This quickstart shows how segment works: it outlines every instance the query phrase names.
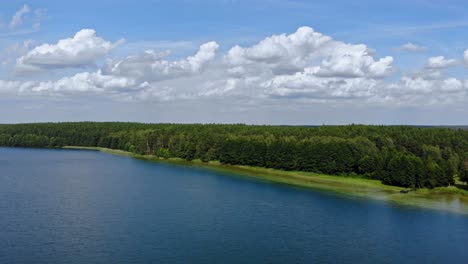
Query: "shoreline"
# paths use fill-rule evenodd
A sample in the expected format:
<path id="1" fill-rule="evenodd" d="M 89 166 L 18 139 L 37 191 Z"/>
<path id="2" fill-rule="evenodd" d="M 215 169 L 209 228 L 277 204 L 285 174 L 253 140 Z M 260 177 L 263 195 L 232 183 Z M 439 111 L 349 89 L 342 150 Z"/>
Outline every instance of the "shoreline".
<path id="1" fill-rule="evenodd" d="M 212 161 L 208 162 L 203 162 L 199 160 L 188 161 L 178 158 L 173 158 L 165 159 L 150 155 L 140 155 L 125 151 L 105 148 L 93 147 L 65 146 L 62 149 L 99 151 L 110 154 L 129 157 L 148 161 L 200 167 L 213 170 L 232 173 L 239 176 L 253 178 L 258 180 L 288 185 L 310 189 L 337 193 L 342 195 L 385 201 L 405 206 L 414 206 L 422 208 L 468 215 L 468 191 L 460 189 L 456 187 L 441 187 L 433 189 L 420 189 L 406 193 L 401 193 L 405 188 L 394 186 L 384 185 L 380 181 L 356 177 L 336 176 L 322 174 L 309 172 L 295 171 L 284 171 L 267 168 L 236 165 L 227 165 Z"/>

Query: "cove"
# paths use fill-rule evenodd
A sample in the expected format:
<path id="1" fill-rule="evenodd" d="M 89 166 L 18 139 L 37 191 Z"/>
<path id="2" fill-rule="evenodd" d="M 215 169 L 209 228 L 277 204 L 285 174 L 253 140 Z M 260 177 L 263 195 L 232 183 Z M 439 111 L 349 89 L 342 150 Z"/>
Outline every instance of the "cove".
<path id="1" fill-rule="evenodd" d="M 201 168 L 149 162 L 92 151 L 0 148 L 0 263 L 448 263 L 464 263 L 468 256 L 468 220 L 467 216 L 339 195 L 264 182 L 249 178 L 235 177 L 233 173 L 214 171 Z"/>

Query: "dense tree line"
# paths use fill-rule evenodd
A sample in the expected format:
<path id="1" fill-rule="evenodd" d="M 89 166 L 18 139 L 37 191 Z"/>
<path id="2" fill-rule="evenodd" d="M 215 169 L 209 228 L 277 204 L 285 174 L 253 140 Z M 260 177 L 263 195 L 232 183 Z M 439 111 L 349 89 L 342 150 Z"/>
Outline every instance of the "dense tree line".
<path id="1" fill-rule="evenodd" d="M 183 125 L 178 124 L 107 123 L 81 122 L 79 123 L 55 123 L 0 125 L 0 146 L 37 147 L 52 148 L 66 146 L 81 146 L 102 147 L 124 150 L 139 154 L 155 155 L 163 158 L 176 157 L 188 160 L 199 159 L 203 161 L 218 160 L 225 164 L 258 166 L 286 170 L 310 171 L 336 175 L 359 175 L 380 180 L 386 184 L 412 188 L 446 186 L 454 183 L 454 176 L 468 182 L 468 131 L 461 129 L 400 126 L 367 126 L 363 125 L 310 127 L 304 126 L 266 126 L 198 124 Z"/>

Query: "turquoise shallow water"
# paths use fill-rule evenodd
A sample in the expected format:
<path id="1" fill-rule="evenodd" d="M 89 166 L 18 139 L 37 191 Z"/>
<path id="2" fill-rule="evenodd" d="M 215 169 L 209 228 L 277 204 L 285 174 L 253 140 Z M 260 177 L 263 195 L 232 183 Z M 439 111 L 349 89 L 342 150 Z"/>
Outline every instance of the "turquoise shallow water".
<path id="1" fill-rule="evenodd" d="M 199 168 L 149 162 L 92 151 L 0 148 L 0 263 L 400 263 L 466 263 L 468 256 L 468 216 L 394 205 L 386 203 L 352 198 L 263 182 Z"/>

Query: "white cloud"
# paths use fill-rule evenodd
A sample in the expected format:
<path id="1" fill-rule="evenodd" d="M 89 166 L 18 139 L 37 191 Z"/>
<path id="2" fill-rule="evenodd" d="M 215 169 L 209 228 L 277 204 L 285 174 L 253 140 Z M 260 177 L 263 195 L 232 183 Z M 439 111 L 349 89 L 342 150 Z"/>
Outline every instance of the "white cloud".
<path id="1" fill-rule="evenodd" d="M 467 88 L 465 87 L 463 82 L 455 78 L 449 78 L 442 81 L 444 82 L 440 86 L 441 91 L 452 93 L 455 93 L 464 91 Z"/>
<path id="2" fill-rule="evenodd" d="M 9 25 L 10 28 L 15 28 L 19 26 L 23 23 L 23 20 L 24 16 L 30 12 L 31 12 L 31 9 L 26 5 L 25 5 L 15 13 L 11 19 Z"/>
<path id="3" fill-rule="evenodd" d="M 104 75 L 99 71 L 90 73 L 88 72 L 79 73 L 75 75 L 61 78 L 55 81 L 28 81 L 24 82 L 18 81 L 0 81 L 0 92 L 8 92 L 15 91 L 24 94 L 38 94 L 61 95 L 81 93 L 101 93 L 114 94 L 120 89 L 127 90 L 125 89 L 130 89 L 135 85 L 135 81 L 124 77 L 120 77 Z"/>
<path id="4" fill-rule="evenodd" d="M 21 87 L 29 86 L 28 82 L 18 81 L 12 81 L 0 80 L 0 93 L 10 93 L 15 94 L 20 93 L 23 88 Z"/>
<path id="5" fill-rule="evenodd" d="M 30 88 L 32 92 L 42 92 L 42 91 L 59 93 L 70 92 L 89 92 L 87 91 L 96 92 L 114 92 L 120 89 L 130 89 L 136 84 L 133 80 L 121 77 L 102 75 L 100 71 L 92 73 L 87 72 L 79 73 L 70 77 L 65 77 L 56 81 L 40 82 L 34 87 Z"/>
<path id="6" fill-rule="evenodd" d="M 455 78 L 440 79 L 425 78 L 421 76 L 403 76 L 400 81 L 393 83 L 388 83 L 382 80 L 366 78 L 339 78 L 335 77 L 327 78 L 322 78 L 318 77 L 312 72 L 307 70 L 298 74 L 278 76 L 261 84 L 265 93 L 276 98 L 280 97 L 289 98 L 305 98 L 319 100 L 324 100 L 324 102 L 332 102 L 338 100 L 344 100 L 365 103 L 376 103 L 390 105 L 420 105 L 444 103 L 462 102 L 467 99 L 468 93 L 468 86 L 466 82 Z"/>
<path id="7" fill-rule="evenodd" d="M 224 60 L 229 64 L 233 66 L 232 69 L 238 71 L 247 70 L 251 72 L 266 71 L 270 71 L 274 74 L 281 74 L 301 71 L 305 68 L 311 67 L 315 67 L 317 75 L 327 76 L 360 77 L 380 78 L 385 77 L 391 74 L 393 58 L 388 56 L 380 59 L 376 61 L 373 57 L 373 51 L 363 44 L 355 45 L 333 40 L 331 37 L 315 32 L 311 27 L 301 27 L 295 33 L 288 35 L 284 34 L 280 35 L 274 35 L 263 40 L 254 46 L 245 48 L 238 46 L 233 47 L 228 53 Z"/>
<path id="8" fill-rule="evenodd" d="M 413 52 L 423 52 L 427 50 L 427 47 L 419 45 L 409 42 L 400 47 L 401 50 Z"/>
<path id="9" fill-rule="evenodd" d="M 110 75 L 131 77 L 143 81 L 154 81 L 175 78 L 200 72 L 205 66 L 215 58 L 219 45 L 215 42 L 209 42 L 200 46 L 199 50 L 195 55 L 176 61 L 169 61 L 165 59 L 169 54 L 169 52 L 158 52 L 151 50 L 144 51 L 144 52 L 137 55 L 129 56 L 123 60 L 109 61 L 103 72 Z"/>
<path id="10" fill-rule="evenodd" d="M 289 35 L 284 34 L 271 36 L 250 47 L 244 47 L 236 46 L 229 50 L 224 60 L 228 76 L 224 81 L 213 81 L 212 89 L 205 89 L 205 94 L 229 95 L 248 94 L 257 98 L 303 98 L 329 101 L 356 98 L 369 98 L 376 93 L 383 79 L 393 72 L 393 58 L 388 56 L 380 59 L 374 59 L 374 51 L 363 44 L 350 44 L 334 40 L 330 37 L 317 32 L 308 27 L 301 27 L 296 32 Z"/>
<path id="11" fill-rule="evenodd" d="M 25 94 L 38 94 L 59 95 L 92 93 L 93 94 L 106 94 L 121 99 L 141 100 L 148 97 L 171 98 L 175 96 L 168 93 L 173 89 L 160 84 L 161 81 L 193 75 L 202 71 L 206 64 L 214 59 L 219 46 L 214 42 L 209 42 L 200 46 L 198 51 L 195 55 L 176 61 L 163 60 L 168 54 L 167 52 L 159 53 L 148 51 L 138 55 L 128 57 L 123 60 L 108 64 L 109 69 L 105 71 L 99 70 L 95 72 L 83 72 L 68 77 L 64 77 L 54 81 L 30 82 L 4 82 L 0 84 L 9 88 L 2 91 L 4 92 L 10 92 L 16 88 L 18 93 Z M 174 92 L 180 94 L 180 89 Z M 178 95 L 177 98 L 182 97 Z"/>
<path id="12" fill-rule="evenodd" d="M 443 56 L 436 56 L 438 57 L 433 57 L 429 58 L 427 63 L 426 67 L 430 69 L 442 69 L 455 66 L 458 64 L 457 60 L 453 59 L 447 59 Z"/>
<path id="13" fill-rule="evenodd" d="M 296 68 L 305 66 L 310 55 L 333 40 L 331 38 L 320 33 L 312 31 L 313 29 L 306 27 L 301 27 L 294 33 L 290 35 L 283 34 L 279 35 L 274 35 L 263 40 L 258 44 L 248 48 L 243 48 L 239 46 L 236 46 L 231 49 L 226 57 L 227 62 L 234 65 L 239 65 L 251 63 L 262 63 L 270 65 L 277 65 L 280 63 L 287 63 Z"/>
<path id="14" fill-rule="evenodd" d="M 382 90 L 382 95 L 381 100 L 400 105 L 404 104 L 409 105 L 420 105 L 443 104 L 452 104 L 458 102 L 464 103 L 468 96 L 468 89 L 467 82 L 465 81 L 453 78 L 442 79 L 426 79 L 422 77 L 415 77 L 403 76 L 400 81 L 397 83 L 387 85 L 386 89 Z"/>
<path id="15" fill-rule="evenodd" d="M 468 49 L 464 51 L 464 60 L 465 64 L 468 64 Z"/>
<path id="16" fill-rule="evenodd" d="M 95 30 L 91 29 L 82 29 L 73 36 L 75 37 L 60 40 L 55 44 L 44 44 L 36 47 L 23 56 L 17 59 L 17 63 L 16 67 L 18 71 L 38 70 L 60 68 L 80 67 L 93 64 L 99 59 L 101 59 L 117 46 L 122 43 L 122 40 L 113 43 L 96 36 Z"/>
<path id="17" fill-rule="evenodd" d="M 306 69 L 304 72 L 296 73 L 292 75 L 286 75 L 276 76 L 270 80 L 263 82 L 261 86 L 266 94 L 276 97 L 282 97 L 324 99 L 340 99 L 363 98 L 368 98 L 375 94 L 379 84 L 381 84 L 379 80 L 364 78 L 342 78 L 336 77 L 324 78 L 318 77 L 313 69 Z"/>
<path id="18" fill-rule="evenodd" d="M 307 27 L 303 27 L 291 34 L 273 35 L 249 47 L 234 46 L 224 56 L 216 57 L 219 46 L 216 42 L 209 42 L 201 45 L 194 55 L 171 61 L 169 52 L 159 52 L 149 50 L 119 59 L 109 60 L 103 68 L 94 72 L 84 72 L 55 80 L 38 82 L 0 82 L 0 91 L 10 93 L 15 90 L 21 94 L 73 95 L 88 94 L 107 96 L 121 100 L 186 100 L 206 98 L 212 98 L 221 100 L 259 102 L 263 101 L 300 100 L 338 104 L 342 102 L 396 105 L 407 104 L 413 105 L 462 102 L 468 98 L 468 81 L 452 78 L 443 78 L 442 69 L 457 64 L 456 60 L 447 59 L 441 56 L 430 58 L 427 65 L 420 73 L 413 76 L 403 75 L 399 81 L 393 82 L 384 78 L 393 73 L 393 57 L 375 58 L 373 50 L 363 44 L 350 44 L 335 40 Z M 28 61 L 30 65 L 43 69 L 76 66 L 95 62 L 96 58 L 102 58 L 116 45 L 95 36 L 95 32 L 91 30 L 77 33 L 74 38 L 60 41 L 54 45 L 42 45 L 32 50 L 22 57 L 21 62 Z"/>

